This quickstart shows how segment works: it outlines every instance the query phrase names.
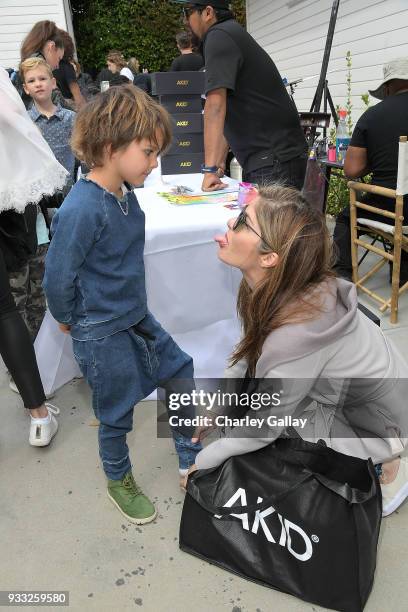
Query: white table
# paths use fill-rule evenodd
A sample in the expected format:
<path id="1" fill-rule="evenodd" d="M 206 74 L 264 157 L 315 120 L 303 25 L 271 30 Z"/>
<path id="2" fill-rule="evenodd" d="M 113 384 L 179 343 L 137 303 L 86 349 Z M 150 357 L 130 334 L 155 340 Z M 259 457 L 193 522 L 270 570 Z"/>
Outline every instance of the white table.
<path id="1" fill-rule="evenodd" d="M 216 233 L 225 232 L 227 220 L 237 215 L 236 211 L 229 210 L 220 204 L 213 204 L 186 206 L 176 206 L 157 195 L 157 191 L 169 191 L 169 184 L 163 184 L 158 170 L 148 178 L 143 189 L 135 190 L 138 200 L 146 215 L 146 235 L 145 258 L 146 280 L 149 309 L 180 346 L 194 358 L 196 377 L 221 377 L 228 357 L 239 336 L 239 326 L 236 315 L 236 296 L 241 276 L 240 272 L 220 262 L 217 256 L 217 246 L 213 239 Z M 164 183 L 175 183 L 199 189 L 203 175 L 164 176 Z"/>
<path id="2" fill-rule="evenodd" d="M 137 198 L 146 216 L 146 234 L 145 257 L 146 283 L 149 309 L 162 325 L 174 338 L 181 348 L 193 357 L 196 377 L 221 377 L 228 357 L 239 336 L 240 329 L 236 314 L 236 297 L 241 275 L 239 271 L 224 264 L 218 260 L 214 234 L 225 232 L 227 220 L 237 215 L 236 211 L 230 210 L 219 204 L 176 206 L 159 196 L 156 192 L 169 190 L 169 185 L 163 183 L 157 170 L 148 179 L 144 188 L 136 190 Z M 73 358 L 70 338 L 60 332 L 48 312 L 35 344 L 39 368 L 46 394 L 50 393 L 79 373 Z M 200 188 L 202 175 L 180 175 L 173 177 L 164 177 L 164 181 Z"/>

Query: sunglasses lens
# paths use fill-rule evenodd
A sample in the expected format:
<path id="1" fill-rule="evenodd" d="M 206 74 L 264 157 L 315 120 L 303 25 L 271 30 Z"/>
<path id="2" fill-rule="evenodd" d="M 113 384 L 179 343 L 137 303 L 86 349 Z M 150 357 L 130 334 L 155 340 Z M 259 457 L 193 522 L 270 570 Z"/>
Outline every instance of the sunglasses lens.
<path id="1" fill-rule="evenodd" d="M 233 230 L 237 230 L 238 229 L 244 225 L 246 221 L 246 215 L 244 210 L 240 212 L 240 213 L 236 219 L 236 220 L 233 226 Z"/>

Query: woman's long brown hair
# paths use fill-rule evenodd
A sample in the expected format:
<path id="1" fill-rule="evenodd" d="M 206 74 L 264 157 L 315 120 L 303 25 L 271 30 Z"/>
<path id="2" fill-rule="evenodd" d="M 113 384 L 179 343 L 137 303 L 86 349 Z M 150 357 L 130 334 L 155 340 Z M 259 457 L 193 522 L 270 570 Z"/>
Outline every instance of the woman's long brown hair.
<path id="1" fill-rule="evenodd" d="M 261 242 L 259 249 L 261 254 L 271 252 L 267 242 L 280 257 L 276 267 L 266 268 L 267 274 L 255 288 L 251 289 L 244 278 L 241 283 L 238 296 L 237 309 L 243 325 L 243 337 L 232 354 L 231 366 L 243 358 L 247 361 L 250 376 L 254 376 L 257 362 L 260 356 L 265 339 L 271 332 L 284 325 L 291 322 L 297 323 L 315 318 L 320 311 L 321 306 L 319 297 L 312 289 L 332 275 L 331 269 L 331 252 L 330 239 L 324 216 L 308 204 L 298 190 L 278 185 L 261 187 L 256 203 L 256 217 L 265 242 Z"/>
<path id="2" fill-rule="evenodd" d="M 54 22 L 46 20 L 36 23 L 27 35 L 24 40 L 21 47 L 21 61 L 23 61 L 29 57 L 36 53 L 41 52 L 47 41 L 54 41 L 57 48 L 64 48 L 64 44 L 61 32 Z"/>
<path id="3" fill-rule="evenodd" d="M 60 30 L 60 35 L 63 42 L 64 52 L 64 59 L 69 62 L 73 61 L 75 53 L 75 48 L 73 40 L 69 33 L 63 30 Z"/>

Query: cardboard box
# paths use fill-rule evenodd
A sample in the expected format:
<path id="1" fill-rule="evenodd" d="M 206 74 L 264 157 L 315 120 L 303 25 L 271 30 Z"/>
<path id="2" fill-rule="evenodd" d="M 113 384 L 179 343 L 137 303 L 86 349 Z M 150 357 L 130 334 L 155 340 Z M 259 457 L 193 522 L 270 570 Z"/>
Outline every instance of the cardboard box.
<path id="1" fill-rule="evenodd" d="M 171 115 L 173 126 L 173 130 L 175 135 L 187 133 L 203 133 L 203 117 L 202 113 L 183 113 L 185 114 L 178 113 L 180 114 Z"/>
<path id="2" fill-rule="evenodd" d="M 164 106 L 170 114 L 185 113 L 198 113 L 202 112 L 203 107 L 202 103 L 203 101 L 200 96 L 196 95 L 178 95 L 180 96 L 171 95 L 159 96 L 160 105 L 161 104 Z"/>
<path id="3" fill-rule="evenodd" d="M 205 78 L 204 72 L 194 71 L 180 71 L 178 72 L 157 72 L 151 74 L 152 91 L 152 95 L 167 95 L 169 94 L 176 95 L 183 94 L 181 95 L 204 94 Z"/>
<path id="4" fill-rule="evenodd" d="M 193 153 L 190 155 L 168 155 L 161 158 L 161 171 L 162 175 L 176 174 L 201 173 L 201 166 L 204 162 L 204 153 Z"/>
<path id="5" fill-rule="evenodd" d="M 189 155 L 192 153 L 202 153 L 204 150 L 204 139 L 203 134 L 197 133 L 187 133 L 185 134 L 177 134 L 174 136 L 173 143 L 167 153 L 167 155 Z"/>

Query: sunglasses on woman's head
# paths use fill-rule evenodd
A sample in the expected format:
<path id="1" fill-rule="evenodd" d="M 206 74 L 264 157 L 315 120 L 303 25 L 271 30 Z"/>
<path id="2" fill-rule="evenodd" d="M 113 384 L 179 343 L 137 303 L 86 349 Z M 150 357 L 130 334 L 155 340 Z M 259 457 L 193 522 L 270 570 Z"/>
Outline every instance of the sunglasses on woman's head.
<path id="1" fill-rule="evenodd" d="M 269 249 L 273 250 L 272 248 L 260 234 L 248 223 L 247 218 L 246 207 L 241 210 L 241 211 L 237 218 L 236 218 L 232 228 L 233 231 L 236 231 L 245 226 L 259 237 L 265 244 Z"/>

